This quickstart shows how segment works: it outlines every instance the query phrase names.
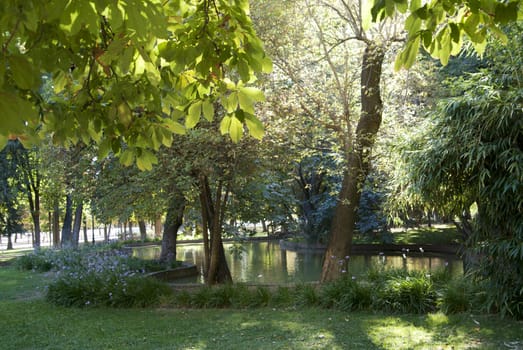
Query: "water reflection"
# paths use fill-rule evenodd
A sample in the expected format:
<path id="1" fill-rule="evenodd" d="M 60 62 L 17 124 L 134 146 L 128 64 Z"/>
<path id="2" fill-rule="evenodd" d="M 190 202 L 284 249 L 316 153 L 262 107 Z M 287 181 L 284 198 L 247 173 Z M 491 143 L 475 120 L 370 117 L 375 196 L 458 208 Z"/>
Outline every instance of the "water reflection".
<path id="1" fill-rule="evenodd" d="M 230 253 L 231 244 L 225 244 L 226 255 L 230 270 L 234 281 L 238 282 L 261 283 L 272 283 L 305 282 L 318 280 L 321 273 L 323 255 L 315 253 L 299 253 L 280 249 L 278 242 L 251 242 L 243 244 L 243 251 L 240 255 Z M 364 274 L 370 267 L 383 266 L 390 268 L 401 268 L 408 271 L 419 270 L 433 271 L 439 269 L 446 268 L 454 275 L 463 273 L 462 262 L 454 256 L 448 256 L 424 254 L 411 254 L 387 255 L 382 254 L 360 255 L 354 255 L 349 258 L 349 263 L 340 265 L 340 269 L 347 269 L 347 273 L 356 276 Z M 177 246 L 177 259 L 189 262 L 201 267 L 203 259 L 203 249 L 202 244 L 182 244 Z M 145 259 L 153 259 L 159 256 L 161 247 L 157 246 L 147 246 L 133 249 L 133 255 Z M 180 282 L 203 282 L 203 275 L 190 279 L 185 279 Z"/>

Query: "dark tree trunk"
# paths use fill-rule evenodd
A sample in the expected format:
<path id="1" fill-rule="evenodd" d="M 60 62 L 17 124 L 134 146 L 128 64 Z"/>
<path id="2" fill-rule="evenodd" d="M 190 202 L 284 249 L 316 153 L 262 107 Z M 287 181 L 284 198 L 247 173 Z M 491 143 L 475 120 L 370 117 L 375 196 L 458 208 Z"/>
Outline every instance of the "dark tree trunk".
<path id="1" fill-rule="evenodd" d="M 210 251 L 209 230 L 211 219 L 212 202 L 213 201 L 209 202 L 207 193 L 210 193 L 210 189 L 208 187 L 208 183 L 204 177 L 202 176 L 199 183 L 200 191 L 199 195 L 202 214 L 202 233 L 204 253 L 203 265 L 204 276 L 207 277 L 210 264 Z"/>
<path id="2" fill-rule="evenodd" d="M 133 232 L 133 227 L 132 222 L 130 219 L 127 223 L 128 225 L 129 233 L 129 237 L 131 240 L 134 239 Z"/>
<path id="3" fill-rule="evenodd" d="M 108 229 L 108 225 L 106 224 L 104 224 L 103 231 L 104 237 L 104 241 L 107 242 L 109 241 Z"/>
<path id="4" fill-rule="evenodd" d="M 61 244 L 63 248 L 73 248 L 72 225 L 72 210 L 73 212 L 72 203 L 72 198 L 69 193 L 66 197 L 66 204 L 65 213 L 62 230 L 62 244 Z"/>
<path id="5" fill-rule="evenodd" d="M 146 224 L 144 220 L 138 220 L 138 224 L 140 233 L 140 238 L 143 242 L 144 241 L 147 239 Z"/>
<path id="6" fill-rule="evenodd" d="M 88 235 L 87 230 L 87 222 L 85 218 L 84 217 L 83 224 L 83 234 L 84 242 L 85 244 L 89 243 Z"/>
<path id="7" fill-rule="evenodd" d="M 53 247 L 58 248 L 60 245 L 60 221 L 59 216 L 60 214 L 58 205 L 55 205 L 55 206 L 52 213 L 52 225 Z"/>
<path id="8" fill-rule="evenodd" d="M 320 281 L 325 282 L 337 279 L 342 273 L 340 261 L 350 254 L 358 207 L 364 182 L 370 170 L 371 153 L 382 118 L 382 104 L 380 92 L 380 82 L 382 66 L 385 52 L 382 48 L 369 44 L 365 49 L 362 60 L 361 83 L 361 114 L 358 123 L 353 147 L 349 152 L 347 162 L 347 170 L 344 175 L 342 186 L 331 229 L 331 234 L 325 255 Z"/>
<path id="9" fill-rule="evenodd" d="M 13 250 L 12 234 L 10 232 L 7 236 L 8 240 L 7 246 L 7 250 Z"/>
<path id="10" fill-rule="evenodd" d="M 80 230 L 81 230 L 82 219 L 83 209 L 83 203 L 79 202 L 76 207 L 74 220 L 72 234 L 72 239 L 73 247 L 78 247 Z"/>
<path id="11" fill-rule="evenodd" d="M 34 228 L 34 236 L 33 247 L 35 251 L 39 251 L 41 244 L 41 238 L 40 215 L 40 201 L 39 186 L 35 185 L 30 187 L 33 188 L 33 192 L 27 192 L 28 201 L 29 205 Z"/>
<path id="12" fill-rule="evenodd" d="M 225 256 L 225 253 L 222 240 L 222 226 L 225 207 L 228 197 L 227 191 L 223 191 L 222 182 L 218 183 L 214 200 L 213 199 L 207 177 L 204 176 L 200 178 L 200 188 L 203 192 L 200 197 L 204 202 L 205 213 L 207 224 L 206 225 L 210 232 L 210 259 L 206 276 L 206 280 L 209 285 L 220 283 L 231 283 L 232 279 Z"/>
<path id="13" fill-rule="evenodd" d="M 177 234 L 178 230 L 183 223 L 183 218 L 186 202 L 184 195 L 177 188 L 171 193 L 171 197 L 167 211 L 162 240 L 162 247 L 160 256 L 160 260 L 169 264 L 176 261 L 176 252 Z"/>

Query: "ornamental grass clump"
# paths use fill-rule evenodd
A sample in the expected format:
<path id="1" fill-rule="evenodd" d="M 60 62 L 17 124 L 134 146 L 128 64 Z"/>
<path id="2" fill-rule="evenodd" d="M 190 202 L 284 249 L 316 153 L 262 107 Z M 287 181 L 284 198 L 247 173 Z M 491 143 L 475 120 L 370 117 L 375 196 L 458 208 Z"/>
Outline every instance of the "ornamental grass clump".
<path id="1" fill-rule="evenodd" d="M 485 312 L 490 310 L 482 310 L 481 306 L 487 305 L 485 292 L 486 286 L 473 280 L 470 276 L 464 276 L 461 278 L 451 280 L 442 290 L 438 302 L 439 309 L 446 314 L 452 314 L 464 312 Z"/>
<path id="2" fill-rule="evenodd" d="M 425 313 L 434 311 L 436 308 L 437 294 L 429 274 L 422 272 L 399 273 L 391 272 L 374 284 L 373 302 L 372 306 L 374 310 L 396 313 Z"/>
<path id="3" fill-rule="evenodd" d="M 372 287 L 367 281 L 357 281 L 354 277 L 345 276 L 337 280 L 327 284 L 322 287 L 320 293 L 320 306 L 327 308 L 332 308 L 345 311 L 364 310 L 370 307 L 372 300 L 371 295 L 372 291 Z"/>

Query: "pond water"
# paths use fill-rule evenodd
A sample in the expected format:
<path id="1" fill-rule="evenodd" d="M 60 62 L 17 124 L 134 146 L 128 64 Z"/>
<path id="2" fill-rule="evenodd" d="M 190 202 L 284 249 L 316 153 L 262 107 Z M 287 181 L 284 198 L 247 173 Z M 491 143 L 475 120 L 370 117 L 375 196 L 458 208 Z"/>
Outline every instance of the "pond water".
<path id="1" fill-rule="evenodd" d="M 280 249 L 279 242 L 249 242 L 241 244 L 241 254 L 233 253 L 238 251 L 232 243 L 224 243 L 227 259 L 234 282 L 261 283 L 281 283 L 318 281 L 321 273 L 323 254 L 311 252 L 304 253 Z M 387 253 L 383 255 L 377 254 L 353 255 L 348 259 L 349 263 L 340 265 L 340 269 L 346 270 L 350 275 L 358 277 L 363 274 L 371 267 L 382 266 L 389 268 L 401 268 L 408 271 L 415 270 L 433 271 L 439 269 L 448 268 L 451 274 L 459 274 L 463 272 L 462 261 L 453 255 L 417 254 L 412 253 L 393 255 Z M 179 244 L 177 248 L 177 260 L 182 260 L 197 265 L 201 269 L 203 258 L 203 244 Z M 133 247 L 133 255 L 145 259 L 154 259 L 159 257 L 161 248 L 160 246 Z M 203 275 L 182 279 L 179 283 L 188 283 L 203 282 Z"/>

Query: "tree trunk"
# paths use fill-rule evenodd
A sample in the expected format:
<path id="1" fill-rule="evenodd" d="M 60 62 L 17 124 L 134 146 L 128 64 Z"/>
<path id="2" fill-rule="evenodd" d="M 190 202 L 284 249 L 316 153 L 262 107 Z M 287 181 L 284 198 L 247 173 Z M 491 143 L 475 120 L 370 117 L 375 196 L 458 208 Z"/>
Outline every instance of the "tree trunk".
<path id="1" fill-rule="evenodd" d="M 210 191 L 206 191 L 206 200 L 208 204 L 207 206 L 212 208 L 212 214 L 209 227 L 211 242 L 209 267 L 206 278 L 209 285 L 220 283 L 228 283 L 232 282 L 232 278 L 226 259 L 222 239 L 222 232 L 223 214 L 227 200 L 227 193 L 224 194 L 222 200 L 222 183 L 219 181 L 213 203 Z M 205 176 L 206 188 L 209 189 L 208 180 Z"/>
<path id="2" fill-rule="evenodd" d="M 10 233 L 8 233 L 7 238 L 8 236 L 7 250 L 13 250 L 12 234 Z"/>
<path id="3" fill-rule="evenodd" d="M 62 244 L 61 244 L 63 248 L 73 248 L 72 229 L 72 198 L 69 193 L 66 197 L 66 204 L 65 213 L 62 230 Z"/>
<path id="4" fill-rule="evenodd" d="M 157 215 L 155 221 L 155 238 L 160 238 L 162 235 L 162 229 L 163 227 L 161 215 Z"/>
<path id="5" fill-rule="evenodd" d="M 107 242 L 109 241 L 108 229 L 108 225 L 106 224 L 105 223 L 103 229 L 104 241 Z"/>
<path id="6" fill-rule="evenodd" d="M 60 245 L 60 223 L 59 214 L 60 216 L 58 204 L 56 204 L 53 210 L 52 215 L 52 234 L 53 240 L 52 238 L 53 246 L 54 248 L 58 248 Z"/>
<path id="7" fill-rule="evenodd" d="M 385 51 L 380 47 L 368 44 L 365 49 L 362 60 L 361 83 L 361 114 L 358 123 L 353 148 L 348 152 L 347 169 L 345 173 L 339 198 L 332 224 L 330 237 L 324 260 L 320 282 L 326 282 L 334 280 L 341 276 L 345 264 L 341 263 L 351 252 L 352 241 L 357 215 L 357 210 L 363 186 L 370 169 L 371 153 L 382 118 L 382 103 L 380 93 L 380 84 L 381 72 Z"/>
<path id="8" fill-rule="evenodd" d="M 34 238 L 33 247 L 35 251 L 39 251 L 41 244 L 41 238 L 40 215 L 40 202 L 39 187 L 33 187 L 34 198 L 29 191 L 27 194 L 32 219 L 34 228 Z"/>
<path id="9" fill-rule="evenodd" d="M 87 222 L 85 218 L 84 217 L 83 224 L 83 234 L 84 242 L 85 244 L 89 243 L 88 235 Z"/>
<path id="10" fill-rule="evenodd" d="M 162 241 L 162 245 L 160 257 L 160 260 L 169 264 L 176 261 L 176 252 L 177 234 L 178 230 L 183 223 L 183 218 L 186 202 L 184 195 L 177 188 L 171 193 L 171 197 L 166 216 Z"/>
<path id="11" fill-rule="evenodd" d="M 130 219 L 127 224 L 128 224 L 129 234 L 129 236 L 131 240 L 134 239 L 133 232 L 133 227 L 132 222 Z"/>
<path id="12" fill-rule="evenodd" d="M 77 248 L 78 246 L 79 240 L 79 236 L 82 222 L 83 206 L 83 202 L 80 201 L 77 205 L 75 212 L 75 214 L 72 233 L 72 239 L 73 247 Z"/>
<path id="13" fill-rule="evenodd" d="M 210 189 L 208 187 L 208 183 L 202 175 L 199 185 L 200 187 L 200 192 L 199 196 L 202 215 L 202 234 L 204 253 L 203 265 L 202 269 L 206 278 L 209 270 L 210 262 L 210 254 L 209 229 L 211 221 L 212 201 L 209 201 L 207 193 L 210 193 Z"/>
<path id="14" fill-rule="evenodd" d="M 140 238 L 143 242 L 144 241 L 147 239 L 146 224 L 144 220 L 138 220 L 138 224 L 140 233 Z"/>

